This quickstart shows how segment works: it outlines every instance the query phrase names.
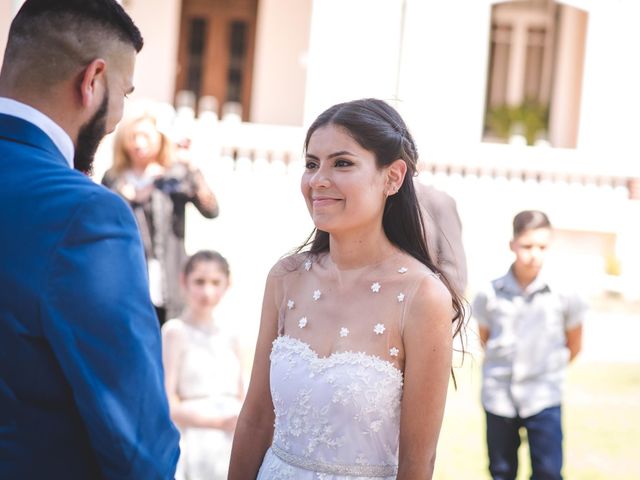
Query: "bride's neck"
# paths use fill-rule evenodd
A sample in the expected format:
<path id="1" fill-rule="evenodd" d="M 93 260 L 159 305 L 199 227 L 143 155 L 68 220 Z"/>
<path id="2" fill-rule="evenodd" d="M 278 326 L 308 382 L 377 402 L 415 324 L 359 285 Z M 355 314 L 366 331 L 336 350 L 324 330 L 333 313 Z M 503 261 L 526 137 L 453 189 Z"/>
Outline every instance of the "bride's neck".
<path id="1" fill-rule="evenodd" d="M 332 261 L 339 270 L 355 269 L 380 263 L 398 251 L 398 249 L 389 241 L 381 227 L 375 232 L 361 232 L 358 234 L 341 235 L 337 234 L 330 234 L 330 248 L 329 255 Z"/>

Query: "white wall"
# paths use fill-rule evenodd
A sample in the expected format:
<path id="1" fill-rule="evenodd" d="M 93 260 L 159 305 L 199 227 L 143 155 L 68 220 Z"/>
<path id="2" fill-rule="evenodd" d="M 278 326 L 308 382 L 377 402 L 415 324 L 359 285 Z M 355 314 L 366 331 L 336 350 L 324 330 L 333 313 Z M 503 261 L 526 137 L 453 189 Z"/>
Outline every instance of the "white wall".
<path id="1" fill-rule="evenodd" d="M 176 74 L 181 0 L 129 0 L 123 4 L 127 11 L 141 31 L 145 41 L 145 45 L 137 59 L 134 81 L 136 90 L 132 98 L 151 98 L 155 100 L 173 104 Z"/>
<path id="2" fill-rule="evenodd" d="M 320 113 L 337 102 L 372 96 L 392 101 L 396 94 L 401 22 L 401 0 L 313 0 L 305 109 L 305 122 L 309 123 Z"/>
<path id="3" fill-rule="evenodd" d="M 260 0 L 258 4 L 257 30 L 256 34 L 251 112 L 250 118 L 252 122 L 287 125 L 302 125 L 306 84 L 306 62 L 309 43 L 311 16 L 311 0 Z"/>
<path id="4" fill-rule="evenodd" d="M 637 49 L 640 44 L 640 30 L 637 25 L 640 18 L 640 4 L 635 0 L 619 0 L 615 2 L 594 2 L 589 13 L 580 129 L 578 135 L 578 149 L 617 150 L 621 156 L 614 155 L 602 161 L 615 162 L 617 158 L 635 157 L 636 166 L 640 149 L 637 140 L 639 126 L 638 113 L 640 109 L 640 56 Z M 636 171 L 640 176 L 640 168 L 636 167 Z"/>
<path id="5" fill-rule="evenodd" d="M 400 88 L 400 101 L 398 106 L 415 137 L 423 160 L 436 163 L 441 151 L 464 145 L 475 145 L 481 142 L 488 62 L 489 34 L 491 11 L 491 2 L 486 0 L 425 2 L 421 0 L 408 0 L 407 7 Z"/>

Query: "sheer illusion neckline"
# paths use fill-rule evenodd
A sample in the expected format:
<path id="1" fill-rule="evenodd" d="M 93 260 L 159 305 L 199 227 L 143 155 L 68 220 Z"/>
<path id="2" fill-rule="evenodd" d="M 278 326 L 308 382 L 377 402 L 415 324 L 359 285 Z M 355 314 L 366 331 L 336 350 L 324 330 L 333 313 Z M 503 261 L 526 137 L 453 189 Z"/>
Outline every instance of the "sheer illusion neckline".
<path id="1" fill-rule="evenodd" d="M 361 273 L 370 270 L 375 270 L 379 268 L 383 265 L 391 261 L 396 259 L 401 255 L 402 251 L 396 249 L 381 259 L 372 263 L 367 263 L 361 266 L 347 267 L 339 267 L 332 257 L 330 252 L 323 252 L 319 254 L 316 254 L 314 263 L 318 263 L 325 268 L 338 274 Z"/>
<path id="2" fill-rule="evenodd" d="M 325 356 L 321 356 L 312 348 L 310 344 L 298 338 L 285 334 L 277 336 L 273 343 L 273 349 L 280 343 L 286 342 L 298 352 L 310 361 L 317 363 L 328 365 L 335 363 L 347 363 L 348 360 L 353 360 L 358 363 L 366 363 L 373 366 L 377 369 L 386 371 L 392 376 L 396 378 L 403 385 L 403 372 L 396 366 L 392 363 L 376 355 L 360 351 L 353 351 L 349 350 L 335 351 Z"/>

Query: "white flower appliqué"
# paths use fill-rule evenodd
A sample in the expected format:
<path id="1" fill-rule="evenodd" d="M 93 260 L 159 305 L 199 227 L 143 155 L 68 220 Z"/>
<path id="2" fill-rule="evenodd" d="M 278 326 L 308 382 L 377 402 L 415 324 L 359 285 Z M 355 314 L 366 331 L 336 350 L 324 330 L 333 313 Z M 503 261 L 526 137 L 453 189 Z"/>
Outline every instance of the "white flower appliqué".
<path id="1" fill-rule="evenodd" d="M 397 357 L 399 353 L 399 349 L 395 347 L 391 347 L 389 351 L 389 354 L 394 357 Z"/>
<path id="2" fill-rule="evenodd" d="M 398 273 L 403 274 L 407 272 L 409 270 L 405 267 L 401 267 L 398 271 Z"/>
<path id="3" fill-rule="evenodd" d="M 299 329 L 300 328 L 304 328 L 307 324 L 307 319 L 306 317 L 302 317 L 298 322 Z"/>
<path id="4" fill-rule="evenodd" d="M 370 423 L 370 427 L 373 432 L 378 432 L 382 426 L 383 423 L 382 420 L 376 420 Z"/>
<path id="5" fill-rule="evenodd" d="M 399 293 L 401 294 L 397 295 L 397 300 L 400 304 L 401 303 L 404 301 L 405 297 L 404 293 Z"/>
<path id="6" fill-rule="evenodd" d="M 380 323 L 379 323 L 375 325 L 373 330 L 376 335 L 381 335 L 384 333 L 385 329 L 385 328 L 384 324 Z"/>
<path id="7" fill-rule="evenodd" d="M 290 310 L 294 308 L 295 304 L 295 302 L 293 300 L 289 299 L 287 303 L 287 308 Z"/>
<path id="8" fill-rule="evenodd" d="M 315 290 L 312 296 L 315 301 L 319 300 L 322 294 L 320 290 Z"/>
<path id="9" fill-rule="evenodd" d="M 347 337 L 349 334 L 349 329 L 344 327 L 342 327 L 339 333 L 340 337 Z"/>
<path id="10" fill-rule="evenodd" d="M 309 271 L 311 268 L 312 264 L 311 260 L 307 259 L 304 263 L 304 267 L 306 271 Z"/>
<path id="11" fill-rule="evenodd" d="M 374 282 L 370 287 L 372 292 L 374 293 L 378 293 L 380 290 L 381 286 L 379 282 Z"/>

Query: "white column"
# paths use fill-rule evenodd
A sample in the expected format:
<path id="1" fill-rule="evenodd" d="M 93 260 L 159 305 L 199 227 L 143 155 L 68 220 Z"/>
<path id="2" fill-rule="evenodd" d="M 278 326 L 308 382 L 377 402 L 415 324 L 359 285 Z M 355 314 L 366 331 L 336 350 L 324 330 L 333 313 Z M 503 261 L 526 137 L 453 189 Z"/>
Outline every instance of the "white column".
<path id="1" fill-rule="evenodd" d="M 307 57 L 309 45 L 312 0 L 259 0 L 258 11 L 250 121 L 258 123 L 293 125 L 302 125 L 303 120 L 307 69 Z"/>
<path id="2" fill-rule="evenodd" d="M 140 30 L 144 38 L 145 45 L 137 58 L 134 81 L 136 89 L 134 98 L 149 98 L 154 100 L 173 104 L 177 63 L 177 55 L 181 9 L 181 0 L 130 0 L 124 4 L 128 13 L 132 18 Z"/>
<path id="3" fill-rule="evenodd" d="M 550 112 L 549 138 L 554 147 L 574 148 L 576 145 L 580 118 L 579 114 L 582 95 L 582 87 L 587 21 L 586 13 L 575 8 L 562 6 L 557 41 L 557 55 L 555 63 L 555 72 Z"/>
<path id="4" fill-rule="evenodd" d="M 523 95 L 525 72 L 525 67 L 527 48 L 527 30 L 528 24 L 517 17 L 513 24 L 509 63 L 509 68 L 506 97 L 508 105 L 518 106 L 524 100 Z"/>

